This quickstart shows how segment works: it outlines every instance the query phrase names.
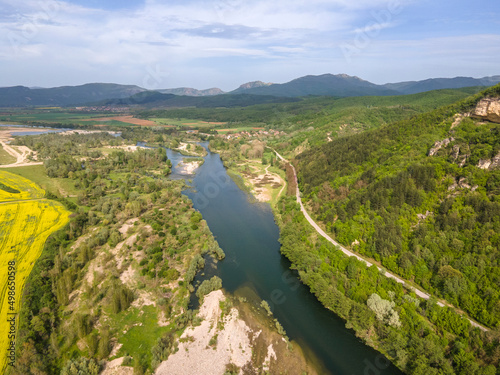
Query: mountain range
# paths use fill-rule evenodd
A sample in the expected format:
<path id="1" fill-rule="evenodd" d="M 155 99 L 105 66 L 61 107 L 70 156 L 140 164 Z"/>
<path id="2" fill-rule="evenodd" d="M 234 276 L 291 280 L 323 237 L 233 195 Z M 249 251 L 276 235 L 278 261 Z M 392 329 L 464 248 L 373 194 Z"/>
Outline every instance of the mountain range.
<path id="1" fill-rule="evenodd" d="M 282 84 L 265 83 L 261 81 L 256 81 L 243 84 L 236 89 L 228 93 L 216 88 L 201 90 L 184 87 L 151 91 L 138 86 L 107 83 L 93 83 L 77 86 L 67 86 L 52 88 L 31 88 L 20 86 L 0 88 L 0 107 L 53 106 L 64 106 L 85 105 L 98 103 L 124 105 L 147 103 L 152 104 L 156 102 L 161 106 L 166 102 L 165 106 L 196 106 L 203 102 L 208 106 L 225 106 L 228 101 L 234 106 L 247 101 L 252 104 L 277 101 L 284 101 L 275 98 L 296 98 L 306 96 L 335 96 L 339 97 L 360 96 L 379 96 L 411 94 L 440 89 L 457 88 L 477 86 L 491 86 L 500 82 L 500 75 L 480 78 L 465 77 L 445 78 L 437 78 L 415 81 L 392 83 L 381 85 L 375 84 L 357 77 L 344 74 L 324 74 L 316 76 L 312 75 L 304 76 Z M 199 100 L 206 97 L 220 97 L 216 99 Z M 145 96 L 133 96 L 146 92 L 150 93 Z M 175 101 L 169 95 L 174 95 L 178 97 Z M 267 98 L 256 98 L 256 96 L 264 96 Z M 242 94 L 246 96 L 233 98 Z M 159 95 L 152 95 L 153 92 Z M 121 100 L 127 98 L 131 100 Z"/>
<path id="2" fill-rule="evenodd" d="M 446 89 L 479 86 L 491 86 L 500 82 L 500 75 L 489 77 L 484 77 L 479 79 L 468 77 L 440 78 L 428 79 L 420 81 L 411 81 L 378 85 L 355 76 L 351 76 L 344 74 L 332 75 L 334 74 L 325 74 L 317 76 L 310 75 L 298 78 L 286 83 L 280 84 L 271 84 L 249 87 L 244 93 L 258 95 L 268 95 L 289 97 L 314 96 L 339 96 L 343 97 L 352 96 L 363 96 L 378 95 L 376 96 L 411 94 L 440 89 Z M 231 93 L 241 92 L 241 85 L 240 88 Z"/>

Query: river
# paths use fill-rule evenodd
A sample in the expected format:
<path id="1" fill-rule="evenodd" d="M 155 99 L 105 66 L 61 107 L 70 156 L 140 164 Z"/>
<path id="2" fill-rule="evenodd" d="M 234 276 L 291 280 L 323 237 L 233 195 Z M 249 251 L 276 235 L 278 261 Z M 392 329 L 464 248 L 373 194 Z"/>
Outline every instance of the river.
<path id="1" fill-rule="evenodd" d="M 184 192 L 193 202 L 195 209 L 199 210 L 227 257 L 215 267 L 206 267 L 203 279 L 217 274 L 223 281 L 223 288 L 230 293 L 244 294 L 245 289 L 250 289 L 262 299 L 268 301 L 274 314 L 286 331 L 290 339 L 298 343 L 304 351 L 309 360 L 317 365 L 320 374 L 331 375 L 398 375 L 403 374 L 383 356 L 357 338 L 352 330 L 347 329 L 343 320 L 322 306 L 310 292 L 308 287 L 302 284 L 290 269 L 290 262 L 280 254 L 279 231 L 269 204 L 256 202 L 248 193 L 241 190 L 227 174 L 219 155 L 208 151 L 205 162 L 197 171 L 190 181 L 191 188 Z M 168 156 L 174 165 L 172 178 L 183 178 L 176 173 L 175 165 L 185 157 L 176 152 L 168 150 Z M 207 149 L 207 143 L 201 144 Z"/>

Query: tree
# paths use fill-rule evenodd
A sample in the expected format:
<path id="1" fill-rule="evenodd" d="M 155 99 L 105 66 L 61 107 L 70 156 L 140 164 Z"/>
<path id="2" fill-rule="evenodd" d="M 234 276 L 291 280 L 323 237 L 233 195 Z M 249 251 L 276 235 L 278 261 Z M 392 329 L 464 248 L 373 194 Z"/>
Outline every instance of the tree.
<path id="1" fill-rule="evenodd" d="M 82 357 L 75 360 L 71 359 L 72 360 L 67 361 L 61 372 L 61 375 L 98 375 L 101 369 L 101 365 L 93 359 L 89 359 Z"/>
<path id="2" fill-rule="evenodd" d="M 401 328 L 401 323 L 399 319 L 399 314 L 393 309 L 395 305 L 394 302 L 382 299 L 378 294 L 374 293 L 368 298 L 367 303 L 368 307 L 375 313 L 378 320 L 383 322 L 393 327 L 397 328 Z"/>

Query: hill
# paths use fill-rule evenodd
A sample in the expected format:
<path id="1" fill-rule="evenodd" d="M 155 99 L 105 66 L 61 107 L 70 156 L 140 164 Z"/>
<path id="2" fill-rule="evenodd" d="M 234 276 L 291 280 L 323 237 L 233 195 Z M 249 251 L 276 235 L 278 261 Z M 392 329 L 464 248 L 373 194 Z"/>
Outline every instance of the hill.
<path id="1" fill-rule="evenodd" d="M 296 79 L 284 84 L 273 84 L 265 86 L 252 87 L 245 90 L 246 93 L 258 95 L 269 95 L 291 97 L 298 97 L 311 95 L 320 96 L 356 96 L 379 95 L 393 95 L 398 93 L 396 91 L 382 87 L 356 77 L 353 77 L 343 74 L 336 75 L 328 74 L 317 76 L 310 75 Z"/>
<path id="2" fill-rule="evenodd" d="M 496 86 L 466 100 L 377 129 L 348 137 L 338 138 L 316 149 L 308 150 L 296 158 L 299 182 L 314 212 L 338 241 L 365 255 L 381 261 L 382 265 L 407 279 L 411 279 L 432 293 L 444 298 L 484 324 L 493 327 L 500 325 L 500 294 L 491 294 L 500 271 L 497 259 L 500 254 L 498 238 L 492 234 L 500 232 L 500 124 L 473 119 L 476 106 L 489 97 L 500 97 L 500 86 Z"/>
<path id="3" fill-rule="evenodd" d="M 353 96 L 392 95 L 411 94 L 441 89 L 450 89 L 477 86 L 490 86 L 500 82 L 500 76 L 486 77 L 478 79 L 467 77 L 445 78 L 428 79 L 421 81 L 414 81 L 394 83 L 379 85 L 363 80 L 357 77 L 344 74 L 333 75 L 331 74 L 325 74 L 317 76 L 309 75 L 304 77 L 298 78 L 287 83 L 245 87 L 243 86 L 232 92 L 245 92 L 251 94 L 296 97 L 312 95 L 315 96 L 333 96 L 348 97 Z"/>
<path id="4" fill-rule="evenodd" d="M 254 82 L 250 82 L 240 85 L 235 91 L 234 89 L 231 93 L 235 94 L 236 93 L 241 93 L 247 90 L 254 89 L 254 88 L 267 87 L 273 84 L 271 83 L 267 83 L 260 81 L 252 81 Z"/>
<path id="5" fill-rule="evenodd" d="M 420 81 L 415 81 L 395 83 L 390 83 L 383 85 L 385 88 L 397 91 L 403 94 L 410 94 L 440 89 L 448 89 L 478 86 L 491 86 L 500 82 L 500 76 L 493 76 L 491 77 L 486 77 L 477 79 L 469 77 L 442 78 L 428 79 Z"/>
<path id="6" fill-rule="evenodd" d="M 279 103 L 300 101 L 296 98 L 277 97 L 269 95 L 235 94 L 228 94 L 209 96 L 180 96 L 172 94 L 164 94 L 154 91 L 145 91 L 127 98 L 106 100 L 94 103 L 95 105 L 106 106 L 139 106 L 145 108 L 178 108 L 187 107 L 210 108 L 224 107 L 225 108 L 250 106 L 265 103 Z"/>
<path id="7" fill-rule="evenodd" d="M 203 90 L 199 90 L 192 88 L 183 87 L 179 88 L 154 90 L 164 94 L 172 94 L 182 96 L 196 96 L 194 97 L 203 96 L 211 96 L 224 94 L 225 92 L 218 88 L 212 88 Z"/>
<path id="8" fill-rule="evenodd" d="M 279 100 L 275 97 L 286 98 L 293 98 L 313 96 L 347 97 L 370 96 L 387 96 L 411 94 L 441 89 L 451 89 L 469 87 L 490 86 L 500 82 L 500 76 L 485 77 L 479 79 L 467 77 L 441 78 L 378 85 L 356 77 L 344 74 L 332 75 L 331 73 L 317 76 L 311 75 L 298 78 L 284 84 L 274 84 L 256 81 L 243 84 L 237 89 L 227 93 L 217 88 L 202 90 L 185 87 L 152 91 L 133 85 L 124 85 L 105 83 L 93 83 L 77 86 L 65 86 L 53 88 L 31 88 L 20 86 L 0 88 L 0 107 L 61 106 L 82 106 L 100 102 L 119 103 L 118 105 L 152 104 L 155 100 L 158 107 L 184 107 L 188 106 L 205 107 L 223 107 L 246 106 L 262 103 L 289 102 L 294 100 Z M 157 96 L 153 93 L 179 96 L 179 98 Z M 134 96 L 148 91 L 147 100 L 142 96 Z M 256 96 L 266 96 L 266 98 L 256 98 Z M 119 99 L 130 99 L 123 101 Z"/>
<path id="9" fill-rule="evenodd" d="M 78 86 L 65 86 L 53 88 L 46 88 L 32 89 L 22 86 L 0 88 L 0 107 L 48 106 L 57 106 L 80 105 L 85 103 L 114 98 L 125 98 L 138 93 L 147 91 L 140 87 L 132 85 L 124 85 L 104 83 L 90 83 Z"/>
<path id="10" fill-rule="evenodd" d="M 304 282 L 324 305 L 347 321 L 346 326 L 354 329 L 358 337 L 387 355 L 406 374 L 495 374 L 499 364 L 499 349 L 498 328 L 500 324 L 500 295 L 496 286 L 499 280 L 500 230 L 500 119 L 500 84 L 459 102 L 358 134 L 336 138 L 321 146 L 312 148 L 298 155 L 295 160 L 300 189 L 307 208 L 330 236 L 356 253 L 385 268 L 447 302 L 441 306 L 435 298 L 424 301 L 394 281 L 390 282 L 375 266 L 369 267 L 354 257 L 346 258 L 342 252 L 318 236 L 304 217 L 294 195 L 281 200 L 278 205 L 281 221 L 281 252 L 288 257 Z M 492 330 L 482 332 L 446 303 L 453 305 Z M 498 122 L 487 122 L 488 117 Z"/>

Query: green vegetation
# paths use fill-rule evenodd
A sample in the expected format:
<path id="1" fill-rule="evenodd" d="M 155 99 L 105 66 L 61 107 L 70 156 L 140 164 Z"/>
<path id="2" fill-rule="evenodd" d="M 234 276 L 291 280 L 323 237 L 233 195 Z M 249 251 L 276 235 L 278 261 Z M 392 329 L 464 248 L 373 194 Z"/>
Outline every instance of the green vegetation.
<path id="1" fill-rule="evenodd" d="M 481 97 L 500 96 L 500 85 L 463 101 L 377 129 L 348 137 L 337 138 L 319 148 L 306 151 L 296 157 L 299 182 L 310 209 L 338 241 L 366 256 L 372 257 L 388 269 L 420 285 L 433 294 L 446 299 L 486 326 L 496 328 L 500 326 L 500 296 L 497 291 L 500 223 L 500 175 L 498 169 L 481 169 L 477 167 L 478 161 L 490 159 L 500 153 L 500 124 L 479 123 L 467 117 L 451 127 L 457 113 L 468 112 Z M 395 282 L 382 276 L 375 267 L 368 268 L 354 258 L 347 258 L 326 241 L 317 237 L 300 212 L 292 197 L 280 202 L 282 252 L 290 259 L 304 281 L 323 304 L 341 316 L 369 344 L 384 352 L 405 372 L 413 374 L 425 373 L 494 374 L 500 357 L 496 355 L 500 344 L 496 330 L 486 333 L 472 327 L 469 321 L 451 308 L 439 308 L 434 300 L 420 301 Z M 444 138 L 450 140 L 429 157 L 429 150 Z"/>
<path id="2" fill-rule="evenodd" d="M 62 195 L 70 197 L 75 197 L 78 191 L 75 187 L 75 184 L 73 180 L 61 178 L 51 178 L 47 175 L 47 171 L 43 165 L 32 165 L 34 166 L 13 167 L 8 169 L 9 172 L 16 174 L 29 179 L 33 181 L 40 186 L 46 191 L 56 195 Z"/>
<path id="3" fill-rule="evenodd" d="M 242 108 L 196 108 L 182 109 L 150 110 L 139 112 L 137 116 L 143 118 L 167 118 L 180 119 L 187 118 L 210 122 L 223 122 L 228 123 L 225 128 L 239 127 L 243 124 L 259 125 L 280 129 L 292 130 L 311 127 L 317 128 L 348 117 L 354 122 L 361 124 L 369 124 L 377 118 L 382 118 L 383 121 L 375 120 L 378 124 L 385 123 L 430 110 L 446 104 L 450 104 L 477 92 L 481 88 L 466 88 L 450 90 L 440 90 L 410 95 L 382 97 L 361 97 L 339 98 L 326 97 L 308 98 L 288 103 L 261 104 Z"/>
<path id="4" fill-rule="evenodd" d="M 168 162 L 165 149 L 141 149 L 135 152 L 114 149 L 107 157 L 93 150 L 98 147 L 109 146 L 113 139 L 103 134 L 69 136 L 43 135 L 19 139 L 34 148 L 45 161 L 45 165 L 35 167 L 47 169 L 42 182 L 49 186 L 52 181 L 61 181 L 74 187 L 76 205 L 70 205 L 75 212 L 66 228 L 48 239 L 43 253 L 26 283 L 21 312 L 17 357 L 18 367 L 11 370 L 11 374 L 20 374 L 85 373 L 93 374 L 98 368 L 99 361 L 108 359 L 114 344 L 123 344 L 117 356 L 128 356 L 134 359 L 129 363 L 137 373 L 149 372 L 174 349 L 173 344 L 186 326 L 192 322 L 195 312 L 188 310 L 192 281 L 197 271 L 204 266 L 202 255 L 209 253 L 221 260 L 224 255 L 201 216 L 181 193 L 185 187 L 182 181 L 169 179 L 163 172 Z M 145 129 L 144 140 L 158 136 Z M 170 325 L 160 325 L 160 321 L 169 319 Z M 141 133 L 134 131 L 129 134 L 134 137 Z M 57 189 L 54 194 L 62 194 Z"/>
<path id="5" fill-rule="evenodd" d="M 480 97 L 500 93 L 498 86 L 474 98 L 450 107 L 446 107 L 373 131 L 335 140 L 317 152 L 308 151 L 297 157 L 299 182 L 309 201 L 313 211 L 340 242 L 346 245 L 357 243 L 356 250 L 379 261 L 390 270 L 414 281 L 432 293 L 444 298 L 487 326 L 494 327 L 500 325 L 500 295 L 494 291 L 499 270 L 496 260 L 499 254 L 499 243 L 496 233 L 500 232 L 499 171 L 480 169 L 476 166 L 480 159 L 491 159 L 500 152 L 500 126 L 496 124 L 477 125 L 469 117 L 450 131 L 455 114 L 469 109 Z M 450 137 L 454 140 L 432 157 L 426 156 L 435 142 Z"/>
<path id="6" fill-rule="evenodd" d="M 214 276 L 209 280 L 204 280 L 198 288 L 196 292 L 196 296 L 200 299 L 200 303 L 203 299 L 203 297 L 211 292 L 222 288 L 222 281 L 219 277 L 215 276 Z"/>
<path id="7" fill-rule="evenodd" d="M 347 257 L 338 249 L 317 234 L 304 217 L 294 197 L 282 198 L 277 207 L 280 219 L 282 253 L 290 259 L 293 268 L 298 271 L 301 279 L 324 305 L 346 321 L 346 326 L 353 329 L 358 337 L 384 354 L 406 373 L 413 374 L 489 374 L 494 375 L 500 358 L 497 354 L 499 345 L 498 336 L 495 332 L 487 333 L 472 327 L 467 319 L 448 308 L 442 308 L 437 305 L 436 300 L 420 301 L 413 293 L 409 293 L 398 283 L 386 277 L 374 266 L 367 268 L 365 264 L 353 257 Z"/>
<path id="8" fill-rule="evenodd" d="M 5 150 L 1 144 L 0 145 L 0 165 L 4 165 L 9 164 L 16 162 L 16 158 L 11 155 Z"/>

